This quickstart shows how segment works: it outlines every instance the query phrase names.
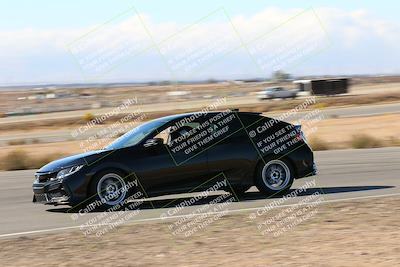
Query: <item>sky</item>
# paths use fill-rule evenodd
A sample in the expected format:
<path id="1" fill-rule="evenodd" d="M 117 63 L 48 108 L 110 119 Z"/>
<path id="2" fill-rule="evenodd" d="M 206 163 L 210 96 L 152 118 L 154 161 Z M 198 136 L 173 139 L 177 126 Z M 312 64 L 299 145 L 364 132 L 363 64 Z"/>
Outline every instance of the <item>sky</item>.
<path id="1" fill-rule="evenodd" d="M 274 71 L 281 70 L 297 76 L 312 75 L 398 74 L 400 70 L 400 49 L 400 18 L 398 14 L 400 3 L 393 1 L 285 1 L 271 1 L 206 0 L 202 1 L 121 0 L 117 1 L 90 0 L 82 1 L 47 0 L 25 1 L 19 0 L 9 1 L 1 0 L 0 7 L 0 85 L 10 85 L 52 83 L 111 82 L 175 80 L 269 78 Z"/>

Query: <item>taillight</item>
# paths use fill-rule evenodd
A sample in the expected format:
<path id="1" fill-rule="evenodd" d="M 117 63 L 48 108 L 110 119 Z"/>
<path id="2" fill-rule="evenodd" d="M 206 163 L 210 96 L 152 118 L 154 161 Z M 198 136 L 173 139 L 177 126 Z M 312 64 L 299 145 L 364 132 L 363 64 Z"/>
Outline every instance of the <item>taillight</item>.
<path id="1" fill-rule="evenodd" d="M 306 144 L 307 142 L 306 138 L 305 136 L 301 129 L 301 125 L 296 125 L 294 126 L 295 128 L 297 133 L 296 134 L 296 138 L 299 140 L 303 140 Z"/>

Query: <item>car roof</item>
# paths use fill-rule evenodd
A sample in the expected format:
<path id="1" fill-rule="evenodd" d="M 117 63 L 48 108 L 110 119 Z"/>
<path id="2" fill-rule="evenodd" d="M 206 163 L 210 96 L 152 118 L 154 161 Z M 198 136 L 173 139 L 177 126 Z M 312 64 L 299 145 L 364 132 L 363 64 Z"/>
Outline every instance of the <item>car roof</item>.
<path id="1" fill-rule="evenodd" d="M 164 120 L 167 122 L 186 117 L 197 114 L 202 113 L 199 111 L 197 112 L 193 112 L 178 114 L 171 115 L 163 117 L 158 118 L 157 120 Z M 233 109 L 232 112 L 235 112 L 239 114 L 254 115 L 261 115 L 261 113 L 255 112 L 241 112 L 237 110 Z M 226 111 L 226 110 L 222 111 L 219 111 L 207 112 L 207 115 L 215 115 L 220 113 Z"/>

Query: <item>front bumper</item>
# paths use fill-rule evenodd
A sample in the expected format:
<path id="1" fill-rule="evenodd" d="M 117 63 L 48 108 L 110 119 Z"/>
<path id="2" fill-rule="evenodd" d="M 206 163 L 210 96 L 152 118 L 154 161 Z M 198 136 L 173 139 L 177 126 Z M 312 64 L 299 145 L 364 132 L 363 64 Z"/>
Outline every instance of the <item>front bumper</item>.
<path id="1" fill-rule="evenodd" d="M 87 197 L 87 190 L 92 174 L 87 172 L 87 169 L 82 168 L 81 170 L 66 177 L 62 181 L 53 179 L 57 176 L 57 171 L 43 172 L 35 172 L 35 179 L 32 186 L 34 195 L 33 198 L 33 202 L 45 204 L 58 205 L 66 205 L 73 206 L 83 202 Z"/>
<path id="2" fill-rule="evenodd" d="M 41 183 L 36 181 L 33 185 L 33 203 L 39 203 L 53 205 L 70 205 L 70 195 L 69 195 L 61 182 L 49 182 Z"/>

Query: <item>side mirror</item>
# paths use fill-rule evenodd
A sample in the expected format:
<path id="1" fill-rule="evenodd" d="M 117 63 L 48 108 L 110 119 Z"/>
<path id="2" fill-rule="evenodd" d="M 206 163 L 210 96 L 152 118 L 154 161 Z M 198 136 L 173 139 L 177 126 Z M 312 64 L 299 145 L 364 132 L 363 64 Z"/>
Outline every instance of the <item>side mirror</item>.
<path id="1" fill-rule="evenodd" d="M 163 145 L 164 141 L 162 138 L 151 138 L 153 139 L 149 139 L 145 142 L 144 147 L 148 147 L 159 146 Z"/>

